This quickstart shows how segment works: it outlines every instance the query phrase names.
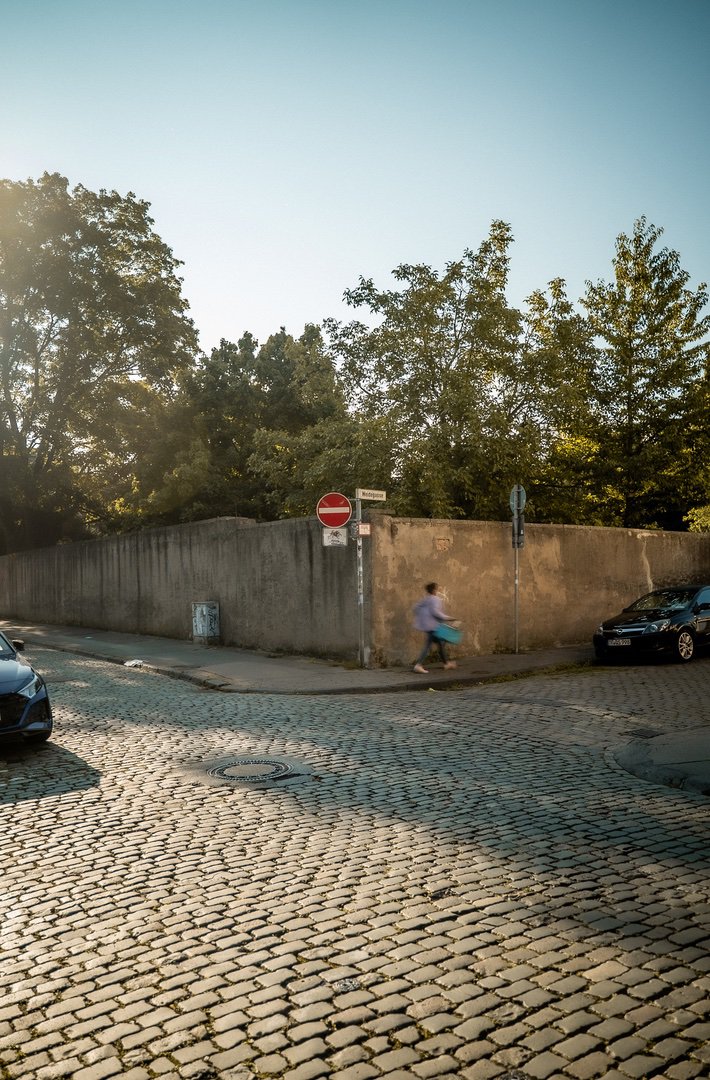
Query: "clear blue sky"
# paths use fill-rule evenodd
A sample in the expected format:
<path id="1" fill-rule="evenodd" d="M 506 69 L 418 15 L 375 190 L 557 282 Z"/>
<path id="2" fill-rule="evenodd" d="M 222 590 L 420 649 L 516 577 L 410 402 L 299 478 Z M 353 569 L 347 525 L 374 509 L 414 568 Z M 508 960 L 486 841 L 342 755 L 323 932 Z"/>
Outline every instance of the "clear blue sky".
<path id="1" fill-rule="evenodd" d="M 515 304 L 556 275 L 566 278 L 571 298 L 578 299 L 586 279 L 610 278 L 615 237 L 641 215 L 665 230 L 663 243 L 677 250 L 694 286 L 710 277 L 710 137 L 710 0 L 160 0 L 0 0 L 0 176 L 17 181 L 58 170 L 74 184 L 133 192 L 150 203 L 157 230 L 183 264 L 184 289 L 205 350 L 248 329 L 262 341 L 283 324 L 294 335 L 326 316 L 350 317 L 341 296 L 363 274 L 388 287 L 391 269 L 402 262 L 424 262 L 438 268 L 483 241 L 494 218 L 510 222 L 514 234 L 509 299 Z"/>

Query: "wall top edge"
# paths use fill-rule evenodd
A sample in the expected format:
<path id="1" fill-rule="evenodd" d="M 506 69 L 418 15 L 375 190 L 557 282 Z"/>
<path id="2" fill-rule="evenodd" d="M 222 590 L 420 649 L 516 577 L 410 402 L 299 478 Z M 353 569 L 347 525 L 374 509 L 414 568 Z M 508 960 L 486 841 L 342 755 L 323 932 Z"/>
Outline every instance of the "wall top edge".
<path id="1" fill-rule="evenodd" d="M 710 532 L 696 532 L 675 530 L 645 529 L 634 527 L 585 525 L 581 524 L 551 523 L 538 523 L 526 520 L 525 525 L 526 533 L 530 530 L 551 530 L 604 532 L 613 534 L 631 536 L 652 536 L 695 538 L 699 540 L 710 540 Z M 471 525 L 511 529 L 511 519 L 498 521 L 473 519 L 450 519 L 401 517 L 387 514 L 385 510 L 371 511 L 373 523 L 385 520 L 395 523 L 442 527 L 459 527 Z"/>

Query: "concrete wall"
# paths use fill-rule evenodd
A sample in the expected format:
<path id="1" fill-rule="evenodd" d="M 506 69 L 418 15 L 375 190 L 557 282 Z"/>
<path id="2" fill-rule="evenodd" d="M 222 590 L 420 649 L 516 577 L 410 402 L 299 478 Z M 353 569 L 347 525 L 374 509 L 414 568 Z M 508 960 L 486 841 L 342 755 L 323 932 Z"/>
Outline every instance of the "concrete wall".
<path id="1" fill-rule="evenodd" d="M 243 647 L 357 659 L 358 629 L 355 546 L 323 548 L 319 523 L 313 518 L 258 524 L 233 517 L 201 522 L 0 557 L 0 613 L 3 618 L 93 627 L 182 638 L 192 637 L 192 602 L 219 602 L 222 642 Z M 412 609 L 428 580 L 439 581 L 449 611 L 464 620 L 466 635 L 459 654 L 481 654 L 514 649 L 514 560 L 510 523 L 400 519 L 376 510 L 370 513 L 372 536 L 364 542 L 366 640 L 374 664 L 410 664 L 421 638 L 412 627 Z M 519 649 L 589 641 L 596 625 L 639 594 L 660 585 L 693 580 L 710 581 L 710 535 L 527 524 L 525 547 L 519 551 Z"/>
<path id="2" fill-rule="evenodd" d="M 5 618 L 102 628 L 187 639 L 192 636 L 192 602 L 219 601 L 222 642 L 243 647 L 357 657 L 358 637 L 354 548 L 322 548 L 320 524 L 312 517 L 257 525 L 244 519 L 223 518 L 4 556 L 0 559 L 0 610 Z"/>
<path id="3" fill-rule="evenodd" d="M 448 611 L 464 620 L 465 637 L 458 653 L 482 654 L 515 649 L 515 575 L 510 523 L 401 519 L 377 513 L 372 515 L 372 579 L 375 584 L 371 633 L 372 654 L 380 664 L 411 663 L 422 638 L 412 627 L 412 608 L 427 581 L 438 581 Z M 525 547 L 519 550 L 519 649 L 589 641 L 601 618 L 612 615 L 631 600 L 654 587 L 685 581 L 710 581 L 710 536 L 706 534 L 526 524 Z"/>

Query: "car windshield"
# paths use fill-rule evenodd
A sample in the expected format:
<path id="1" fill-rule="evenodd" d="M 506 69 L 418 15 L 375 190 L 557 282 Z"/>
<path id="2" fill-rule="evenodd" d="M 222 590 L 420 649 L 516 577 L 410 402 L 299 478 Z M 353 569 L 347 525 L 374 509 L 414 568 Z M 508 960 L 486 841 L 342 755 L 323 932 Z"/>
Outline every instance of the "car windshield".
<path id="1" fill-rule="evenodd" d="M 656 610 L 676 610 L 687 607 L 691 602 L 697 590 L 686 588 L 658 590 L 643 596 L 630 605 L 627 610 L 633 611 Z"/>

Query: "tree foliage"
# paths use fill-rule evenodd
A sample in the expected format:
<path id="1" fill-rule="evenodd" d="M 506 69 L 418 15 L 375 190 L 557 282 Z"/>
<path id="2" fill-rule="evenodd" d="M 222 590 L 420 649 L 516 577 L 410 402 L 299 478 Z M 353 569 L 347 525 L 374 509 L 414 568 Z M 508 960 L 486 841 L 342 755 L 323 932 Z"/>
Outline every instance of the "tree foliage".
<path id="1" fill-rule="evenodd" d="M 527 515 L 534 521 L 704 529 L 710 520 L 708 332 L 706 285 L 691 289 L 678 253 L 658 246 L 662 231 L 641 218 L 616 241 L 612 281 L 589 282 L 578 305 L 569 300 L 563 279 L 555 278 L 515 309 L 506 299 L 513 233 L 507 223 L 495 220 L 482 243 L 438 271 L 425 264 L 400 264 L 388 289 L 364 277 L 344 295 L 356 318 L 307 326 L 297 339 L 282 328 L 261 344 L 247 331 L 236 343 L 224 339 L 207 357 L 199 353 L 173 255 L 153 230 L 148 205 L 133 196 L 69 186 L 62 176 L 45 174 L 38 182 L 0 181 L 0 551 L 100 532 L 232 514 L 264 519 L 311 512 L 324 491 L 374 487 L 388 490 L 388 510 L 405 515 L 490 519 L 507 518 L 510 487 L 522 481 L 528 493 Z"/>
<path id="2" fill-rule="evenodd" d="M 526 313 L 510 307 L 506 298 L 511 230 L 504 222 L 496 221 L 478 251 L 466 250 L 462 258 L 447 265 L 442 276 L 426 265 L 401 265 L 392 273 L 400 289 L 379 291 L 371 280 L 362 279 L 345 297 L 354 308 L 368 308 L 368 322 L 326 323 L 335 360 L 340 365 L 353 409 L 386 425 L 390 443 L 392 506 L 401 513 L 449 517 L 498 517 L 505 513 L 511 484 L 530 474 L 563 410 L 577 400 L 589 347 L 585 324 L 572 312 L 561 281 L 551 282 L 549 298 L 542 290 L 533 295 Z"/>
<path id="3" fill-rule="evenodd" d="M 101 513 L 100 499 L 93 507 L 78 478 L 111 443 L 136 408 L 141 383 L 170 398 L 179 371 L 191 363 L 197 344 L 176 273 L 178 262 L 153 230 L 147 202 L 112 192 L 92 192 L 81 186 L 70 190 L 66 178 L 47 173 L 37 182 L 0 181 L 0 456 L 5 490 L 12 490 L 13 513 L 5 520 L 6 544 L 22 545 L 52 540 L 64 525 L 74 532 L 70 518 Z M 125 448 L 129 459 L 139 448 Z"/>
<path id="4" fill-rule="evenodd" d="M 132 524 L 233 515 L 268 519 L 305 509 L 302 491 L 293 496 L 290 469 L 286 466 L 282 451 L 286 445 L 310 445 L 308 433 L 317 425 L 344 420 L 346 407 L 331 364 L 325 355 L 320 328 L 309 324 L 297 340 L 282 328 L 262 345 L 248 332 L 236 343 L 225 340 L 199 361 L 183 381 L 174 409 L 175 421 L 163 454 L 159 451 L 146 466 L 138 470 L 133 497 L 124 505 L 125 521 Z"/>
<path id="5" fill-rule="evenodd" d="M 688 501 L 698 494 L 698 464 L 694 453 L 701 435 L 709 349 L 710 316 L 701 314 L 708 298 L 704 283 L 695 290 L 688 289 L 689 274 L 681 268 L 679 254 L 666 248 L 655 250 L 662 231 L 639 218 L 630 237 L 622 233 L 617 240 L 613 282 L 588 283 L 583 303 L 597 344 L 588 413 L 581 430 L 594 447 L 588 461 L 586 482 L 595 493 L 604 523 L 627 526 L 652 525 L 681 528 Z"/>

